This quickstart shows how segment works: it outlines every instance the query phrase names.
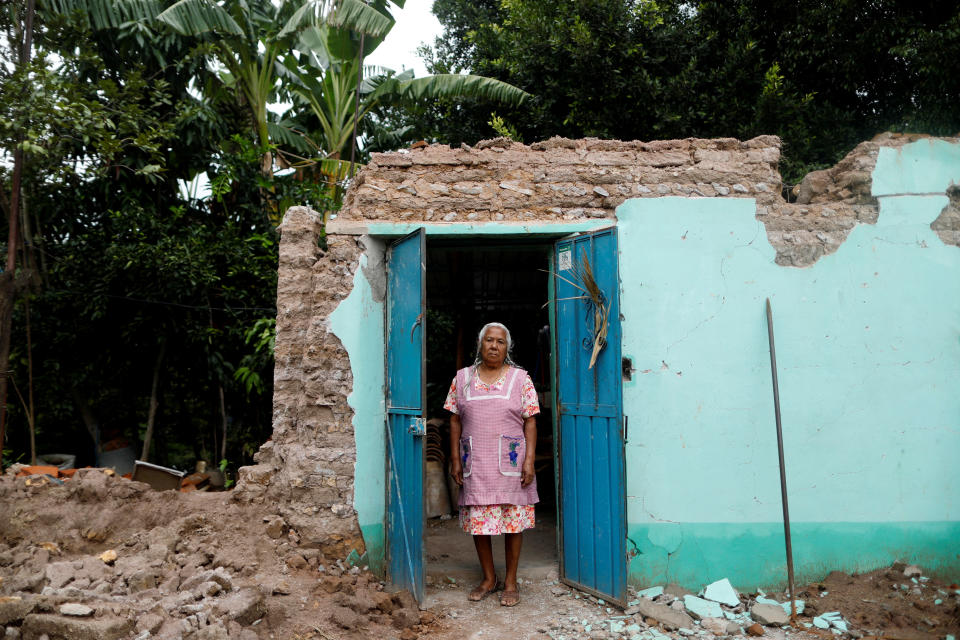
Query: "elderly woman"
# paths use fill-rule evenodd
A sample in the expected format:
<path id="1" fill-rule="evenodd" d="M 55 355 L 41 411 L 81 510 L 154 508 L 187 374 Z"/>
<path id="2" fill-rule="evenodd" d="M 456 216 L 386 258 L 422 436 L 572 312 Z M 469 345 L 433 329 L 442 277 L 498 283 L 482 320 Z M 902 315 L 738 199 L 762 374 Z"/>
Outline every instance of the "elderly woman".
<path id="1" fill-rule="evenodd" d="M 450 441 L 451 474 L 461 487 L 459 517 L 461 526 L 466 533 L 472 534 L 484 579 L 467 597 L 472 601 L 478 601 L 502 588 L 500 605 L 514 606 L 520 603 L 517 571 L 522 543 L 522 530 L 534 527 L 534 504 L 538 502 L 534 466 L 536 443 L 536 414 L 540 411 L 534 386 L 528 374 L 513 363 L 510 357 L 512 342 L 508 328 L 498 322 L 484 325 L 479 334 L 475 364 L 457 372 L 444 405 L 452 413 Z M 506 573 L 502 584 L 495 574 L 491 536 L 504 534 Z"/>

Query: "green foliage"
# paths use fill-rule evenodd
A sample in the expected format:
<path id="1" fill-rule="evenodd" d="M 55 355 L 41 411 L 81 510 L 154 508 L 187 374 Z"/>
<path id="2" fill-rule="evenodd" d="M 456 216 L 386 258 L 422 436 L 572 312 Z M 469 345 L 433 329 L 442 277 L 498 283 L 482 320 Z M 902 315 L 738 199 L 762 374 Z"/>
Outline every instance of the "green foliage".
<path id="1" fill-rule="evenodd" d="M 491 119 L 488 123 L 498 136 L 505 137 L 522 143 L 522 140 L 516 128 L 510 125 L 500 116 L 495 113 L 491 113 Z"/>
<path id="2" fill-rule="evenodd" d="M 218 465 L 219 470 L 224 474 L 224 488 L 229 489 L 235 484 L 234 480 L 230 476 L 228 470 L 229 463 L 227 459 L 223 457 L 220 461 Z"/>
<path id="3" fill-rule="evenodd" d="M 40 0 L 36 17 L 31 65 L 21 64 L 18 46 L 23 37 L 24 0 L 14 0 L 0 16 L 0 92 L 9 99 L 0 104 L 0 147 L 8 159 L 16 148 L 26 152 L 23 188 L 25 249 L 20 264 L 38 273 L 31 295 L 31 344 L 27 344 L 23 299 L 15 307 L 11 377 L 26 388 L 28 348 L 33 359 L 39 445 L 77 452 L 80 464 L 94 464 L 98 445 L 111 440 L 139 448 L 156 371 L 158 408 L 151 459 L 186 468 L 197 458 L 222 457 L 243 465 L 270 434 L 278 224 L 287 207 L 303 203 L 325 212 L 334 211 L 356 166 L 345 159 L 355 126 L 363 143 L 382 149 L 404 144 L 413 128 L 385 128 L 385 114 L 440 97 L 469 96 L 516 106 L 527 96 L 505 83 L 472 76 L 414 77 L 382 70 L 367 70 L 357 92 L 357 61 L 372 51 L 393 26 L 392 10 L 403 7 L 403 0 Z M 25 451 L 26 417 L 20 404 L 10 403 L 9 441 L 15 452 Z M 210 196 L 186 192 L 183 185 L 204 174 L 209 178 Z M 266 105 L 283 100 L 294 104 L 286 114 L 276 115 Z M 9 190 L 9 162 L 0 164 L 0 182 Z M 353 119 L 359 94 L 360 116 Z"/>
<path id="4" fill-rule="evenodd" d="M 445 28 L 444 35 L 425 51 L 429 69 L 435 73 L 468 71 L 512 83 L 536 97 L 524 105 L 497 110 L 528 141 L 554 136 L 635 139 L 780 135 L 784 142 L 783 174 L 788 182 L 798 180 L 807 170 L 831 164 L 857 143 L 887 129 L 953 135 L 960 127 L 960 112 L 956 108 L 960 79 L 953 71 L 960 52 L 960 11 L 954 3 L 915 3 L 904 0 L 801 2 L 745 0 L 710 2 L 607 0 L 436 0 L 433 10 Z M 472 143 L 489 135 L 489 110 L 472 100 L 446 100 L 395 121 L 413 127 L 415 137 Z"/>
<path id="5" fill-rule="evenodd" d="M 259 372 L 263 370 L 265 364 L 272 362 L 274 348 L 276 328 L 276 318 L 260 318 L 246 332 L 244 338 L 247 345 L 253 346 L 253 352 L 244 355 L 239 366 L 234 374 L 234 378 L 242 384 L 247 394 L 255 393 L 261 395 L 266 387 Z"/>

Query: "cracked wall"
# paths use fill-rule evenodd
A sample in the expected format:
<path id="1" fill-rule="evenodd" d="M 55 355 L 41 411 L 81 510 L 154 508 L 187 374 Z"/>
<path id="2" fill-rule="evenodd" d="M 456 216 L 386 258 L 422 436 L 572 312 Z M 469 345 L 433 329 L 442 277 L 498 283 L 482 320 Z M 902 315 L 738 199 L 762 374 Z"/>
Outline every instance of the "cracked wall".
<path id="1" fill-rule="evenodd" d="M 875 199 L 873 223 L 854 225 L 841 245 L 805 269 L 780 269 L 749 200 L 673 198 L 628 201 L 617 212 L 622 274 L 644 274 L 623 282 L 623 353 L 637 370 L 623 388 L 624 412 L 631 417 L 627 450 L 628 535 L 632 543 L 631 579 L 642 584 L 680 583 L 692 588 L 723 576 L 742 586 L 782 582 L 785 568 L 778 460 L 765 311 L 767 297 L 773 308 L 794 558 L 799 579 L 817 579 L 831 570 L 865 571 L 905 559 L 947 574 L 960 568 L 952 543 L 960 538 L 959 475 L 951 452 L 960 450 L 960 397 L 951 381 L 960 380 L 960 251 L 943 232 L 943 219 L 957 210 L 954 183 L 960 183 L 960 144 L 922 139 L 898 148 L 881 149 L 865 183 L 871 188 L 855 197 Z"/>
<path id="2" fill-rule="evenodd" d="M 621 275 L 624 300 L 635 306 L 625 317 L 625 353 L 639 370 L 623 390 L 632 433 L 628 453 L 631 538 L 635 546 L 634 581 L 670 565 L 669 576 L 689 582 L 711 565 L 712 549 L 776 545 L 779 502 L 768 495 L 770 423 L 764 334 L 758 336 L 756 301 L 769 294 L 800 351 L 829 352 L 834 343 L 811 332 L 869 314 L 875 337 L 894 305 L 908 305 L 885 269 L 875 282 L 865 270 L 879 258 L 903 261 L 900 288 L 912 273 L 927 294 L 934 281 L 941 300 L 956 292 L 944 277 L 955 264 L 960 226 L 957 191 L 944 182 L 909 206 L 929 218 L 920 226 L 898 214 L 895 174 L 917 170 L 929 147 L 938 150 L 934 165 L 949 164 L 957 141 L 886 135 L 860 145 L 835 167 L 809 175 L 795 190 L 796 203 L 785 203 L 777 167 L 780 140 L 769 135 L 742 142 L 733 139 L 638 142 L 554 139 L 528 146 L 499 139 L 457 149 L 436 145 L 412 151 L 377 154 L 357 176 L 340 214 L 327 225 L 327 250 L 318 248 L 323 229 L 318 214 L 300 206 L 288 210 L 281 229 L 273 436 L 239 477 L 238 500 L 270 500 L 309 544 L 344 552 L 354 550 L 376 569 L 383 555 L 383 242 L 424 225 L 429 235 L 460 236 L 576 233 L 616 223 L 621 229 Z M 736 491 L 722 497 L 723 514 L 675 513 L 661 504 L 659 476 L 681 467 L 665 465 L 670 456 L 697 452 L 698 470 L 665 495 L 679 503 L 699 504 L 698 486 L 714 488 L 716 478 L 697 475 L 710 468 L 748 473 L 749 500 Z M 791 387 L 809 406 L 835 410 L 830 426 L 848 419 L 858 425 L 874 413 L 861 411 L 875 388 L 871 367 L 890 372 L 852 347 L 847 353 L 860 369 L 843 369 L 860 385 Z M 831 451 L 820 432 L 799 431 L 810 445 L 795 450 L 814 458 Z M 686 394 L 692 388 L 724 389 L 725 402 L 710 404 Z M 955 313 L 949 301 L 933 310 L 942 341 L 944 314 Z M 914 357 L 914 370 L 957 374 Z M 921 252 L 916 241 L 893 240 L 906 227 L 931 251 Z M 861 306 L 861 297 L 878 291 L 885 307 Z M 827 409 L 803 415 L 804 430 L 824 417 Z M 808 362 L 782 374 L 823 370 Z M 849 332 L 832 339 L 874 344 Z M 837 388 L 857 402 L 837 405 Z M 758 573 L 774 579 L 778 570 L 768 563 Z M 823 566 L 841 560 L 820 549 Z M 646 458 L 661 448 L 668 455 L 659 461 Z M 900 344 L 887 332 L 885 351 Z M 845 459 L 826 456 L 825 465 L 840 465 Z M 858 485 L 874 474 L 853 472 Z M 943 405 L 935 394 L 923 397 L 934 406 Z M 956 425 L 944 427 L 952 445 Z M 737 525 L 719 536 L 724 521 Z M 679 274 L 698 274 L 696 279 L 678 280 Z M 909 444 L 904 435 L 890 442 Z"/>

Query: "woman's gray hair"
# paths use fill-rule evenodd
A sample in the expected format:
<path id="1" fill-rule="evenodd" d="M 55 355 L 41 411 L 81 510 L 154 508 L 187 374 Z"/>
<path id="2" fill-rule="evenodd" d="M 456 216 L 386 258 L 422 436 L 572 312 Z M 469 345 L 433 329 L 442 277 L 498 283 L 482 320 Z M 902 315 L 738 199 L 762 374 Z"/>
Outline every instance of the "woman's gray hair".
<path id="1" fill-rule="evenodd" d="M 511 334 L 508 328 L 503 324 L 496 322 L 491 322 L 483 326 L 478 334 L 476 354 L 474 366 L 479 365 L 482 361 L 481 352 L 482 346 L 482 342 L 486 332 L 490 328 L 495 327 L 503 329 L 506 335 L 507 345 L 507 350 L 505 358 L 505 363 L 509 365 L 516 366 L 511 355 L 513 344 Z"/>

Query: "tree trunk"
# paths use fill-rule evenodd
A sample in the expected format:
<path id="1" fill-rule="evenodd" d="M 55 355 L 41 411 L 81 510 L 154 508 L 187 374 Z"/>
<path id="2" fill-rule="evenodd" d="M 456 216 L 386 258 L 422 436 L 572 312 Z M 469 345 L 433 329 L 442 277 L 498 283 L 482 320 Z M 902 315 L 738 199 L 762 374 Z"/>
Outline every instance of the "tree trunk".
<path id="1" fill-rule="evenodd" d="M 0 274 L 0 367 L 3 367 L 0 371 L 0 463 L 2 463 L 2 453 L 5 440 L 6 416 L 9 370 L 10 334 L 12 327 L 12 319 L 13 303 L 16 290 L 16 282 L 12 271 L 6 271 Z"/>
<path id="2" fill-rule="evenodd" d="M 36 444 L 36 435 L 35 412 L 33 386 L 33 371 L 32 348 L 31 325 L 30 316 L 29 293 L 24 299 L 25 313 L 28 365 L 28 419 L 31 465 L 37 465 Z"/>
<path id="3" fill-rule="evenodd" d="M 166 343 L 164 340 L 161 344 L 153 374 L 153 378 L 146 431 L 144 439 L 142 453 L 140 459 L 142 461 L 148 461 L 149 453 L 153 435 L 156 415 L 159 402 L 158 395 L 159 383 L 162 364 L 166 349 Z"/>
<path id="4" fill-rule="evenodd" d="M 0 464 L 2 464 L 2 452 L 5 441 L 6 429 L 10 346 L 14 300 L 19 288 L 16 276 L 16 259 L 18 240 L 19 205 L 24 156 L 23 151 L 18 148 L 14 153 L 14 162 L 8 216 L 8 235 L 6 269 L 0 276 Z M 35 0 L 27 0 L 27 4 L 20 60 L 22 68 L 29 64 L 32 46 L 33 22 L 35 7 Z M 22 134 L 17 140 L 22 142 Z"/>
<path id="5" fill-rule="evenodd" d="M 221 443 L 220 460 L 226 459 L 227 441 L 227 416 L 225 406 L 225 397 L 223 385 L 221 383 L 218 387 L 219 392 L 220 408 L 222 424 L 222 436 Z"/>

